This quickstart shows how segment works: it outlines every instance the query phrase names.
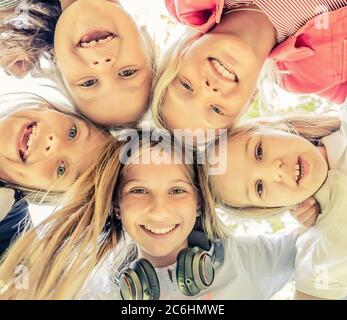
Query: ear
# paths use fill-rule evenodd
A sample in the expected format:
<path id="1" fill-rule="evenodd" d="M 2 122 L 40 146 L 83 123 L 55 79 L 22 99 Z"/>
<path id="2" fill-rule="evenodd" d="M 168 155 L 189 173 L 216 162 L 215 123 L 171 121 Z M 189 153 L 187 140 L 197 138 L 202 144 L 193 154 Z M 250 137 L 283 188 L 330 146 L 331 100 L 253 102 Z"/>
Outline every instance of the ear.
<path id="1" fill-rule="evenodd" d="M 114 207 L 113 209 L 113 213 L 115 216 L 117 220 L 121 220 L 120 209 L 119 207 Z"/>
<path id="2" fill-rule="evenodd" d="M 14 59 L 3 66 L 5 70 L 8 74 L 13 75 L 19 78 L 21 78 L 28 74 L 31 70 L 33 66 L 29 58 L 26 53 L 22 52 L 14 58 Z"/>
<path id="3" fill-rule="evenodd" d="M 201 216 L 202 211 L 202 207 L 201 202 L 199 199 L 198 202 L 196 209 L 196 216 L 197 218 Z"/>

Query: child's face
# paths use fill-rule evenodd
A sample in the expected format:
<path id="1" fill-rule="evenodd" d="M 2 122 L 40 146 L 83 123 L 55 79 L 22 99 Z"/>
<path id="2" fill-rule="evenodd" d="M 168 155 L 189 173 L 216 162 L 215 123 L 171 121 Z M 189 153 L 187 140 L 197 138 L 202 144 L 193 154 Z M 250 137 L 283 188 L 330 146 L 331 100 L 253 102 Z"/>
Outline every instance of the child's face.
<path id="1" fill-rule="evenodd" d="M 255 90 L 258 77 L 262 67 L 252 50 L 239 38 L 230 35 L 216 34 L 205 34 L 193 42 L 186 50 L 182 57 L 178 74 L 169 86 L 162 107 L 163 117 L 168 126 L 173 129 L 180 128 L 201 129 L 216 128 L 230 128 L 238 117 L 244 112 Z"/>
<path id="2" fill-rule="evenodd" d="M 187 237 L 193 229 L 196 220 L 197 208 L 197 197 L 196 192 L 189 180 L 182 165 L 167 164 L 128 165 L 120 190 L 120 214 L 124 228 L 140 249 L 141 256 L 146 258 L 161 265 L 167 265 L 173 263 L 176 259 L 178 252 L 182 249 L 187 247 Z"/>
<path id="3" fill-rule="evenodd" d="M 264 129 L 260 132 L 246 133 L 229 138 L 227 149 L 228 160 L 226 174 L 213 177 L 218 192 L 225 203 L 238 207 L 275 207 L 295 205 L 312 196 L 322 185 L 326 179 L 328 167 L 327 161 L 319 149 L 313 145 L 307 140 L 299 136 L 275 130 Z"/>
<path id="4" fill-rule="evenodd" d="M 37 108 L 14 112 L 0 119 L 0 168 L 1 178 L 9 182 L 25 187 L 44 190 L 65 191 L 98 155 L 106 138 L 97 128 L 81 120 L 53 110 Z"/>
<path id="5" fill-rule="evenodd" d="M 91 0 L 78 0 L 66 8 L 60 17 L 56 27 L 54 44 L 58 67 L 61 73 L 66 87 L 79 110 L 90 119 L 100 124 L 113 125 L 122 125 L 139 120 L 147 110 L 147 101 L 149 96 L 152 78 L 151 64 L 147 46 L 143 39 L 137 26 L 130 16 L 117 4 L 109 1 Z"/>

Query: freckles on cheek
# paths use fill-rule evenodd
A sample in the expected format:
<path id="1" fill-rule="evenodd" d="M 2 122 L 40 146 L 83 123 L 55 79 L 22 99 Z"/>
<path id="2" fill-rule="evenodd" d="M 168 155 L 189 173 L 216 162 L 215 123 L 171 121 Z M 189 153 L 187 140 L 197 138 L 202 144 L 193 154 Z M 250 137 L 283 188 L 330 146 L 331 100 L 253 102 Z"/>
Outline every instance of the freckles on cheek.
<path id="1" fill-rule="evenodd" d="M 120 205 L 119 205 L 122 211 L 126 211 L 124 210 L 130 211 L 137 210 L 145 208 L 146 204 L 142 201 L 139 201 L 138 199 L 126 199 L 128 200 L 120 201 Z"/>

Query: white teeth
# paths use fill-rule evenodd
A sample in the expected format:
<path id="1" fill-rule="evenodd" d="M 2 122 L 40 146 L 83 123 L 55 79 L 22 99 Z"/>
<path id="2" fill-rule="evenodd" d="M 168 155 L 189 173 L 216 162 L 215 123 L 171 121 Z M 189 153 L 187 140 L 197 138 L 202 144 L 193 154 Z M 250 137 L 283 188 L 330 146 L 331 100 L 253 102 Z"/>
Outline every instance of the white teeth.
<path id="1" fill-rule="evenodd" d="M 110 41 L 115 37 L 111 35 L 105 38 L 106 39 L 93 40 L 89 42 L 82 42 L 80 43 L 81 47 L 88 48 L 95 46 L 97 44 L 101 44 L 99 43 L 103 44 L 106 43 Z"/>
<path id="2" fill-rule="evenodd" d="M 28 149 L 25 151 L 24 155 L 24 159 L 27 159 L 30 154 L 32 149 L 32 145 L 36 136 L 38 131 L 37 126 L 36 124 L 33 124 L 32 129 L 32 133 L 31 133 L 29 138 L 27 144 Z"/>
<path id="3" fill-rule="evenodd" d="M 296 182 L 298 181 L 301 176 L 301 166 L 298 162 L 295 167 L 295 178 Z"/>
<path id="4" fill-rule="evenodd" d="M 176 226 L 177 225 L 171 225 L 167 227 L 163 228 L 165 227 L 158 228 L 156 227 L 152 227 L 150 226 L 144 225 L 145 229 L 155 234 L 165 234 L 173 230 Z"/>
<path id="5" fill-rule="evenodd" d="M 211 61 L 217 72 L 223 77 L 229 80 L 236 81 L 236 75 L 228 70 L 228 69 L 216 59 L 212 58 Z"/>

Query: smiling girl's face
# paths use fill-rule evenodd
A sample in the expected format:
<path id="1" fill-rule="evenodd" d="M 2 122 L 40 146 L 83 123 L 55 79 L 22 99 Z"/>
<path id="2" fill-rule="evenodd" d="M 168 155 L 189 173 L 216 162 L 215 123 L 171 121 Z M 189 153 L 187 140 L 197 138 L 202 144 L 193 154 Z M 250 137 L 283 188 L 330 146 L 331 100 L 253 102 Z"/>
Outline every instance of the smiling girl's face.
<path id="1" fill-rule="evenodd" d="M 105 135 L 94 126 L 78 118 L 53 110 L 45 108 L 34 108 L 13 112 L 0 119 L 0 143 L 1 147 L 0 154 L 0 177 L 4 180 L 24 187 L 44 190 L 65 191 L 90 164 L 98 155 L 106 139 Z"/>
<path id="2" fill-rule="evenodd" d="M 136 23 L 116 1 L 96 0 L 78 0 L 69 5 L 63 12 L 58 21 L 55 32 L 54 46 L 58 66 L 67 89 L 79 110 L 90 119 L 98 123 L 106 125 L 122 125 L 139 120 L 146 111 L 150 90 L 152 78 L 151 61 L 148 47 Z"/>
<path id="3" fill-rule="evenodd" d="M 295 205 L 305 200 L 314 194 L 322 185 L 327 177 L 328 163 L 324 155 L 323 147 L 318 148 L 302 137 L 276 130 L 262 129 L 255 132 L 248 132 L 229 137 L 227 149 L 222 152 L 227 152 L 228 158 L 226 174 L 213 177 L 218 193 L 224 202 L 232 206 L 241 207 L 275 207 Z"/>
<path id="4" fill-rule="evenodd" d="M 241 39 L 233 35 L 215 34 L 211 31 L 207 34 L 202 35 L 189 46 L 181 57 L 178 73 L 169 86 L 163 102 L 162 109 L 164 120 L 171 129 L 182 128 L 194 129 L 199 128 L 205 129 L 214 128 L 230 128 L 246 109 L 253 95 L 262 66 L 259 60 L 249 46 Z M 187 112 L 190 116 L 186 117 Z"/>
<path id="5" fill-rule="evenodd" d="M 140 256 L 148 259 L 153 263 L 162 266 L 171 264 L 176 261 L 176 257 L 180 250 L 187 247 L 187 238 L 193 229 L 195 224 L 197 211 L 197 193 L 188 176 L 187 170 L 184 165 L 168 164 L 138 164 L 130 165 L 126 168 L 126 172 L 121 184 L 119 208 L 123 226 L 126 231 L 138 246 L 140 250 Z"/>

